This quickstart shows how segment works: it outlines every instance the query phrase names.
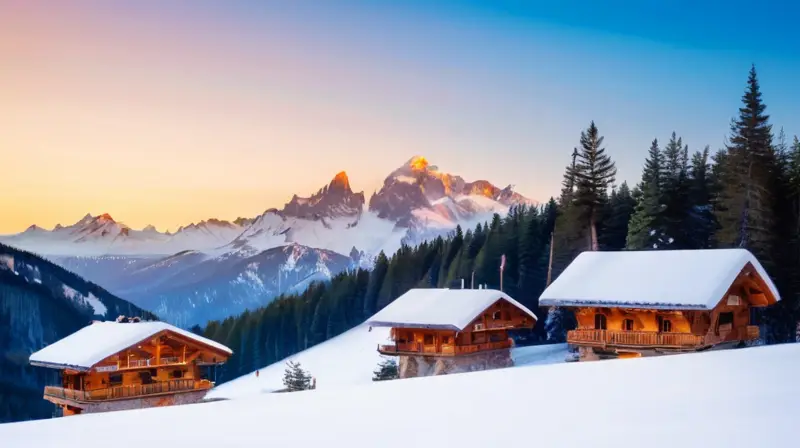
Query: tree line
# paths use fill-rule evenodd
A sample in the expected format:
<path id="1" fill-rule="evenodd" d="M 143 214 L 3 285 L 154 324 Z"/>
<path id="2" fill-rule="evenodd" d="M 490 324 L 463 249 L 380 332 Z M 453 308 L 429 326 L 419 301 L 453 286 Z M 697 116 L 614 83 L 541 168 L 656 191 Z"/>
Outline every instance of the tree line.
<path id="1" fill-rule="evenodd" d="M 491 220 L 465 231 L 459 225 L 452 234 L 411 247 L 404 244 L 394 255 L 378 254 L 373 269 L 340 273 L 329 282 L 312 284 L 304 293 L 280 297 L 267 306 L 192 330 L 231 347 L 235 353 L 222 372 L 222 382 L 282 359 L 335 336 L 359 324 L 411 288 L 456 287 L 484 284 L 497 288 L 500 283 L 500 258 L 506 255 L 502 289 L 541 316 L 533 330 L 515 335 L 520 343 L 563 342 L 566 331 L 574 325 L 571 314 L 557 309 L 538 309 L 538 295 L 582 250 L 658 250 L 745 247 L 759 259 L 781 292 L 782 302 L 763 312 L 764 338 L 769 343 L 794 340 L 799 314 L 797 297 L 800 290 L 800 143 L 796 135 L 790 144 L 782 130 L 775 136 L 762 99 L 755 66 L 750 72 L 738 115 L 731 122 L 729 135 L 721 148 L 712 153 L 709 145 L 693 152 L 675 131 L 663 141 L 654 138 L 648 149 L 640 180 L 631 188 L 626 182 L 616 185 L 616 166 L 594 121 L 581 133 L 578 146 L 572 150 L 563 178 L 561 194 L 542 205 L 513 207 L 505 217 L 495 214 Z"/>

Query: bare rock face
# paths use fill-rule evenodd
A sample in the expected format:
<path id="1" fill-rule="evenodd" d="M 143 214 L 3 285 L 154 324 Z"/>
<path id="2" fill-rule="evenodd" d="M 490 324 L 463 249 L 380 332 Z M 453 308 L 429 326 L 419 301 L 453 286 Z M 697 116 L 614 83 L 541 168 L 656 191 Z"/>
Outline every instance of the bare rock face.
<path id="1" fill-rule="evenodd" d="M 296 195 L 286 204 L 281 212 L 283 215 L 312 220 L 343 217 L 355 217 L 360 216 L 365 200 L 363 192 L 354 193 L 350 187 L 349 180 L 345 172 L 339 172 L 332 181 L 310 197 L 300 197 Z"/>
<path id="2" fill-rule="evenodd" d="M 399 378 L 407 378 L 441 375 L 487 370 L 510 367 L 514 365 L 510 349 L 505 349 L 467 355 L 451 357 L 417 356 L 399 356 Z"/>

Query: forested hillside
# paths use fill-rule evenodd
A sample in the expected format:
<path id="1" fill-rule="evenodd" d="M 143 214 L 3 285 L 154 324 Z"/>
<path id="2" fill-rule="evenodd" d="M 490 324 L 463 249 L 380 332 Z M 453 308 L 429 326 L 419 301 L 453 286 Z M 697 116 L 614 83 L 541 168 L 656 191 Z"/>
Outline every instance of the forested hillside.
<path id="1" fill-rule="evenodd" d="M 553 279 L 583 250 L 654 250 L 745 247 L 760 259 L 781 291 L 783 301 L 765 313 L 766 342 L 793 341 L 798 317 L 797 295 L 800 290 L 800 146 L 797 136 L 790 145 L 782 131 L 773 134 L 754 68 L 750 72 L 742 104 L 722 148 L 714 152 L 704 143 L 692 148 L 677 133 L 665 128 L 666 140 L 655 139 L 641 150 L 646 155 L 640 182 L 631 188 L 625 182 L 615 187 L 616 175 L 612 144 L 607 151 L 602 134 L 593 121 L 579 137 L 577 149 L 565 153 L 566 167 L 561 195 L 539 208 L 516 208 L 505 218 L 496 215 L 491 222 L 463 231 L 459 228 L 447 239 L 440 238 L 415 248 L 405 247 L 389 257 L 381 253 L 373 271 L 360 270 L 339 275 L 329 283 L 313 285 L 301 295 L 282 297 L 268 306 L 194 330 L 231 347 L 235 352 L 221 378 L 225 381 L 281 359 L 341 333 L 372 315 L 410 288 L 458 286 L 463 278 L 466 286 L 484 284 L 497 289 L 501 255 L 507 256 L 503 285 L 505 291 L 536 311 L 540 319 L 532 334 L 522 335 L 529 341 L 561 341 L 572 324 L 571 314 L 537 308 L 537 299 L 551 275 Z M 552 274 L 547 273 L 552 240 Z"/>
<path id="2" fill-rule="evenodd" d="M 0 423 L 5 422 L 50 417 L 56 407 L 42 398 L 43 389 L 46 384 L 56 384 L 58 376 L 55 371 L 28 365 L 28 358 L 30 354 L 90 324 L 92 320 L 112 320 L 121 314 L 155 319 L 154 315 L 112 295 L 103 289 L 35 255 L 0 244 Z"/>

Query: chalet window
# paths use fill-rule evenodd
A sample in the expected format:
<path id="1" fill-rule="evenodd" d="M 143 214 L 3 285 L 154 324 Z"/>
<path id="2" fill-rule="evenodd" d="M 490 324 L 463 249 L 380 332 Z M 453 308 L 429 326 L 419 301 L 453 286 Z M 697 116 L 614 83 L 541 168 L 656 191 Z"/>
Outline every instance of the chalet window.
<path id="1" fill-rule="evenodd" d="M 424 337 L 424 344 L 427 345 L 432 345 L 434 340 L 434 338 L 432 334 L 425 334 Z"/>
<path id="2" fill-rule="evenodd" d="M 181 374 L 184 373 L 180 370 L 174 370 L 172 373 L 172 377 L 175 378 L 180 378 L 184 375 Z"/>
<path id="3" fill-rule="evenodd" d="M 497 311 L 493 313 L 493 320 L 500 320 L 501 318 L 501 311 Z"/>
<path id="4" fill-rule="evenodd" d="M 442 343 L 445 344 L 449 344 L 451 343 L 450 336 L 443 336 L 442 339 Z"/>
<path id="5" fill-rule="evenodd" d="M 117 375 L 113 375 L 109 376 L 109 382 L 110 386 L 116 386 L 121 385 L 123 381 L 121 376 L 123 375 L 119 374 Z"/>
<path id="6" fill-rule="evenodd" d="M 660 323 L 659 327 L 661 332 L 665 332 L 665 333 L 673 331 L 672 330 L 672 325 L 670 320 L 662 318 L 658 318 L 660 319 Z"/>
<path id="7" fill-rule="evenodd" d="M 633 319 L 624 319 L 623 322 L 622 329 L 625 331 L 633 331 L 634 327 L 634 324 Z"/>
<path id="8" fill-rule="evenodd" d="M 605 315 L 601 314 L 596 314 L 595 317 L 595 329 L 600 330 L 606 330 L 607 328 L 607 320 Z"/>

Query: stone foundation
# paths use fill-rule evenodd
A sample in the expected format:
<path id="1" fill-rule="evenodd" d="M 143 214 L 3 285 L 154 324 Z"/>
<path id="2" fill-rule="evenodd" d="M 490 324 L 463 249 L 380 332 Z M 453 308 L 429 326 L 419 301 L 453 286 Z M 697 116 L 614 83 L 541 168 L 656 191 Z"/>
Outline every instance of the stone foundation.
<path id="1" fill-rule="evenodd" d="M 98 413 L 146 408 L 200 403 L 209 390 L 200 390 L 195 391 L 146 397 L 139 397 L 126 399 L 98 402 L 67 402 L 59 403 L 60 400 L 54 400 L 50 397 L 46 397 L 57 404 L 69 405 L 81 409 L 77 413 L 81 414 Z M 71 413 L 65 411 L 64 416 L 71 415 Z"/>
<path id="2" fill-rule="evenodd" d="M 409 378 L 450 374 L 510 367 L 514 365 L 510 349 L 503 349 L 467 355 L 451 356 L 409 356 L 403 355 L 399 357 L 398 369 L 400 378 Z"/>
<path id="3" fill-rule="evenodd" d="M 659 352 L 652 350 L 640 350 L 634 351 L 632 350 L 620 351 L 613 349 L 606 349 L 606 350 L 590 347 L 578 346 L 578 360 L 582 362 L 587 361 L 592 361 L 612 359 L 625 359 L 655 356 L 670 354 L 667 352 Z"/>
<path id="4" fill-rule="evenodd" d="M 626 359 L 644 357 L 662 356 L 686 353 L 691 353 L 703 351 L 727 350 L 744 345 L 738 341 L 732 341 L 719 344 L 704 350 L 677 350 L 661 349 L 619 350 L 612 348 L 605 349 L 590 347 L 578 346 L 578 360 L 582 362 L 585 361 L 591 361 L 611 359 Z"/>

